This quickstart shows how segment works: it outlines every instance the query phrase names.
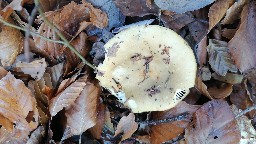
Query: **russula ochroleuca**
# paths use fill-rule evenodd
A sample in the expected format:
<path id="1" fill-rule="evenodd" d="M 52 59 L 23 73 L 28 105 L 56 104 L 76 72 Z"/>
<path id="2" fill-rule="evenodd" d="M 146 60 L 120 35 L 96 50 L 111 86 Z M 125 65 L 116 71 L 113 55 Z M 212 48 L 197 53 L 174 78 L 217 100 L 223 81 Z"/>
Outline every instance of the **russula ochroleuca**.
<path id="1" fill-rule="evenodd" d="M 122 31 L 116 35 L 105 44 L 106 53 L 104 62 L 98 66 L 98 72 L 96 78 L 100 81 L 100 85 L 106 88 L 121 101 L 124 105 L 129 107 L 134 113 L 139 113 L 149 111 L 161 111 L 169 109 L 173 107 L 184 98 L 189 92 L 189 88 L 193 87 L 195 83 L 197 65 L 193 52 L 185 40 L 173 31 L 167 28 L 155 25 L 149 25 L 147 26 L 136 26 Z"/>

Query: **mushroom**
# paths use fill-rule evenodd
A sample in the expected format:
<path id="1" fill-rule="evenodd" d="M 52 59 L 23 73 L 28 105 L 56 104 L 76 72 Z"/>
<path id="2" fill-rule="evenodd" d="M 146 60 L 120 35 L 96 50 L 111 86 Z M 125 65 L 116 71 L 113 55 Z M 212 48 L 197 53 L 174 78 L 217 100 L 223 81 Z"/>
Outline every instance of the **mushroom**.
<path id="1" fill-rule="evenodd" d="M 136 26 L 120 32 L 107 42 L 104 46 L 106 50 L 105 59 L 103 63 L 98 66 L 98 70 L 96 78 L 100 81 L 100 85 L 106 88 L 122 102 L 126 106 L 130 108 L 135 113 L 139 113 L 149 111 L 163 111 L 173 107 L 184 98 L 189 93 L 189 89 L 195 85 L 196 71 L 197 67 L 195 57 L 192 50 L 185 40 L 173 31 L 167 28 L 155 25 L 149 25 L 147 26 Z"/>

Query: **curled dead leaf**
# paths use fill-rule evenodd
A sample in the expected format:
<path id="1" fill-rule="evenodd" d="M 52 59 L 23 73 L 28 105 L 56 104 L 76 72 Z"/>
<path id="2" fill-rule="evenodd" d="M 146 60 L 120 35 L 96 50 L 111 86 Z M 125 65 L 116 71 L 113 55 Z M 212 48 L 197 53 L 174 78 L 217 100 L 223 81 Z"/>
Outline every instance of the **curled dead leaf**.
<path id="1" fill-rule="evenodd" d="M 2 25 L 0 27 L 1 28 L 0 37 L 0 44 L 1 42 L 0 49 L 0 56 L 1 64 L 4 66 L 10 66 L 15 60 L 17 56 L 21 51 L 23 47 L 23 37 L 20 31 L 14 28 L 8 26 Z M 7 22 L 12 23 L 14 23 L 12 19 L 8 17 Z"/>
<path id="2" fill-rule="evenodd" d="M 245 4 L 249 2 L 248 0 L 239 0 L 237 1 L 227 10 L 225 18 L 222 20 L 221 24 L 231 24 L 240 17 L 241 13 L 241 11 L 242 11 Z"/>
<path id="3" fill-rule="evenodd" d="M 226 13 L 226 12 L 231 5 L 236 1 L 234 0 L 216 0 L 216 2 L 210 7 L 209 12 L 209 27 L 208 31 L 210 31 L 222 18 Z"/>
<path id="4" fill-rule="evenodd" d="M 138 125 L 135 121 L 135 115 L 132 113 L 131 113 L 127 116 L 123 116 L 120 120 L 117 126 L 117 128 L 115 132 L 115 136 L 117 136 L 119 134 L 123 133 L 123 135 L 121 141 L 126 140 L 124 139 L 130 138 L 133 133 L 137 130 L 138 126 Z"/>
<path id="5" fill-rule="evenodd" d="M 228 39 L 232 39 L 234 36 L 237 30 L 238 29 L 230 29 L 224 28 L 221 33 L 222 36 Z"/>

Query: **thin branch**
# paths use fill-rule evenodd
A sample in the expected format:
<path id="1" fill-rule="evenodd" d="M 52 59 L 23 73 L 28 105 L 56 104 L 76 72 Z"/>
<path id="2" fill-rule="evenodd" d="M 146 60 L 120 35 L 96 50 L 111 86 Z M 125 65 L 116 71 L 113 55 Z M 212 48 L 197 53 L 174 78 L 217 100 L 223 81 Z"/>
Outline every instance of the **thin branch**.
<path id="1" fill-rule="evenodd" d="M 148 121 L 136 122 L 139 124 L 154 125 L 165 123 L 169 123 L 174 121 L 178 121 L 186 119 L 188 117 L 188 113 L 184 113 L 178 116 L 165 119 L 159 120 L 154 120 Z"/>
<path id="2" fill-rule="evenodd" d="M 235 120 L 236 119 L 242 116 L 243 115 L 244 115 L 249 112 L 253 110 L 256 110 L 256 104 L 244 110 L 235 116 Z"/>
<path id="3" fill-rule="evenodd" d="M 32 26 L 34 18 L 35 18 L 38 8 L 39 7 L 35 6 L 31 13 L 28 24 L 26 27 L 25 37 L 24 42 L 24 52 L 26 61 L 28 62 L 30 61 L 29 58 L 29 38 L 30 32 L 29 34 L 30 30 L 30 26 Z"/>
<path id="4" fill-rule="evenodd" d="M 66 44 L 62 41 L 58 41 L 47 38 L 35 32 L 31 31 L 28 32 L 32 35 L 35 35 L 45 40 L 50 42 L 57 43 L 65 45 Z M 0 22 L 1 22 L 5 25 L 16 29 L 21 30 L 25 32 L 26 32 L 26 28 L 23 28 L 10 23 L 0 18 Z"/>
<path id="5" fill-rule="evenodd" d="M 45 17 L 44 13 L 40 7 L 39 1 L 38 0 L 34 0 L 35 4 L 35 6 L 38 6 L 38 10 L 44 21 L 45 22 L 52 28 L 61 39 L 69 49 L 75 53 L 82 61 L 82 62 L 90 67 L 95 70 L 96 70 L 95 66 L 89 63 L 78 51 L 74 48 L 60 31 Z"/>

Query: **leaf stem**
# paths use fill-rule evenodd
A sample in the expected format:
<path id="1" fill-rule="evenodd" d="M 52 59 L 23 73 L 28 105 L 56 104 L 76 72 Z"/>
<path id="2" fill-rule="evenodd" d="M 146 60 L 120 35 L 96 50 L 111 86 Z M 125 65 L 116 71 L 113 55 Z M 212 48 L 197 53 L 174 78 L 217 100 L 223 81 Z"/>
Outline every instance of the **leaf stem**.
<path id="1" fill-rule="evenodd" d="M 58 41 L 47 38 L 35 32 L 31 31 L 28 32 L 32 35 L 35 35 L 47 41 L 53 42 L 55 43 L 64 44 L 62 45 L 66 44 L 62 41 Z M 0 18 L 0 22 L 1 22 L 5 25 L 16 29 L 21 30 L 25 32 L 27 31 L 26 28 L 23 28 L 10 23 Z"/>

